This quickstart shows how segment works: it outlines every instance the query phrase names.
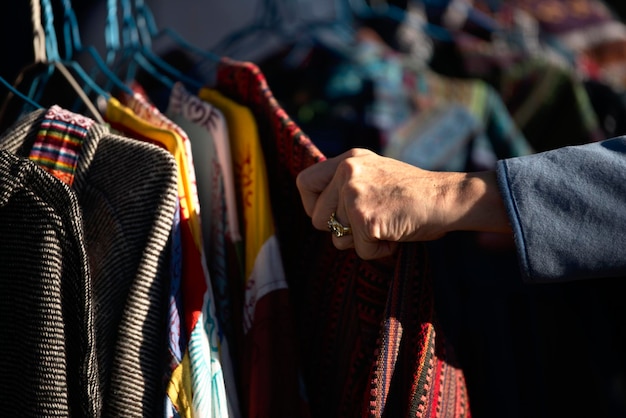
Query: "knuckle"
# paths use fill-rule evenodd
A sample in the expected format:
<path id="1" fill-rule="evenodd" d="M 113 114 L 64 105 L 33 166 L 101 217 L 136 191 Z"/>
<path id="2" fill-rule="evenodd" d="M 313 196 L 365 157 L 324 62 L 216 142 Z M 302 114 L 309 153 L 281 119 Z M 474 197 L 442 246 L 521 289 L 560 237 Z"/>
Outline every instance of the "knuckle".
<path id="1" fill-rule="evenodd" d="M 356 169 L 355 164 L 352 159 L 345 159 L 338 164 L 336 171 L 342 178 L 350 179 L 355 173 Z"/>
<path id="2" fill-rule="evenodd" d="M 365 148 L 360 148 L 356 147 L 358 148 L 353 148 L 348 151 L 347 152 L 347 156 L 350 157 L 357 157 L 374 154 L 372 151 Z"/>

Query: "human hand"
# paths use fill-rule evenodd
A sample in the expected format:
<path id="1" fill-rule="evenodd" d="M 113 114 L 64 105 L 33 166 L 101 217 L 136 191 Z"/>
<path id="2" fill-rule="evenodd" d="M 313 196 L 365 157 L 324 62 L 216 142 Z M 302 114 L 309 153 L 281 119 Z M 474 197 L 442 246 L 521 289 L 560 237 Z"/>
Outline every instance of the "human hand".
<path id="1" fill-rule="evenodd" d="M 389 158 L 383 157 L 365 149 L 352 149 L 338 156 L 319 163 L 301 172 L 296 179 L 306 213 L 312 218 L 313 226 L 320 230 L 328 230 L 328 220 L 333 212 L 340 223 L 351 226 L 352 233 L 341 237 L 333 236 L 333 243 L 339 249 L 354 248 L 362 259 L 374 259 L 388 256 L 394 252 L 399 242 L 433 240 L 441 237 L 451 230 L 509 231 L 508 222 L 497 188 L 494 173 L 464 173 L 432 172 Z"/>

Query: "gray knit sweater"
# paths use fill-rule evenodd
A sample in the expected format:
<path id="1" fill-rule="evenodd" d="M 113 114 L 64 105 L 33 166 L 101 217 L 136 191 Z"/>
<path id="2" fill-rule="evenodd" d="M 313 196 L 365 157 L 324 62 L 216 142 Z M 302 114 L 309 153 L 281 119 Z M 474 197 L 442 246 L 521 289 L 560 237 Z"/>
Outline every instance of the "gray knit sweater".
<path id="1" fill-rule="evenodd" d="M 95 346 L 94 317 L 91 282 L 83 240 L 83 228 L 77 199 L 67 186 L 46 173 L 29 161 L 0 150 L 0 411 L 18 416 L 99 416 L 102 404 L 98 384 L 98 375 Z"/>
<path id="2" fill-rule="evenodd" d="M 100 375 L 98 384 L 102 395 L 102 415 L 107 416 L 161 416 L 163 412 L 165 374 L 167 370 L 167 300 L 169 289 L 168 261 L 170 256 L 168 245 L 177 196 L 176 165 L 171 155 L 157 146 L 111 134 L 105 126 L 94 125 L 89 131 L 82 148 L 72 189 L 77 196 L 83 220 L 85 244 L 93 286 L 93 302 L 95 317 L 96 350 Z M 20 120 L 0 137 L 0 148 L 27 157 L 45 111 L 35 111 Z"/>

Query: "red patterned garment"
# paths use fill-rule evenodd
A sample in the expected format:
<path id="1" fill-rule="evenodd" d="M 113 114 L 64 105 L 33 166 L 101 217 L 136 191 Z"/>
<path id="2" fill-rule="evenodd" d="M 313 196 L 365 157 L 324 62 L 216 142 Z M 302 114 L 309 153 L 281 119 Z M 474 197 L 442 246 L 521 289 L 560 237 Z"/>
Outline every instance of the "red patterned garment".
<path id="1" fill-rule="evenodd" d="M 312 417 L 470 417 L 469 403 L 463 371 L 454 364 L 442 334 L 438 332 L 433 306 L 433 291 L 428 269 L 428 259 L 423 245 L 415 243 L 404 244 L 396 255 L 385 260 L 365 261 L 357 257 L 355 251 L 338 251 L 333 247 L 330 234 L 314 230 L 303 209 L 295 183 L 296 176 L 303 169 L 325 158 L 312 142 L 287 115 L 274 98 L 262 73 L 254 64 L 223 59 L 218 66 L 217 88 L 232 99 L 250 108 L 256 117 L 267 165 L 273 213 L 296 317 L 298 345 L 304 384 L 303 389 Z M 276 396 L 268 386 L 266 396 Z"/>

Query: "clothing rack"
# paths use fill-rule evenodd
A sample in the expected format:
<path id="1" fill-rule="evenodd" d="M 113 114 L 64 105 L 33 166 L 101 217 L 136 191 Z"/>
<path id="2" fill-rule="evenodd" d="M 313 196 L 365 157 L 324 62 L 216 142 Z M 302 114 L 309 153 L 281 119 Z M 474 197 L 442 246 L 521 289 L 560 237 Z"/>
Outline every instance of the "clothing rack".
<path id="1" fill-rule="evenodd" d="M 258 1 L 253 16 L 232 17 L 237 5 L 203 5 L 223 27 L 215 28 L 189 18 L 191 28 L 174 26 L 166 11 L 181 7 L 177 1 L 50 1 L 5 5 L 0 45 L 7 59 L 0 69 L 0 76 L 14 87 L 0 87 L 0 237 L 0 334 L 4 379 L 0 379 L 0 405 L 27 415 L 237 417 L 413 416 L 436 413 L 449 417 L 480 416 L 619 416 L 626 413 L 626 392 L 616 384 L 626 378 L 624 308 L 616 296 L 619 282 L 612 279 L 554 287 L 526 287 L 512 241 L 486 234 L 456 233 L 431 243 L 407 243 L 389 260 L 364 261 L 353 251 L 337 251 L 327 233 L 314 230 L 303 209 L 294 179 L 302 169 L 353 147 L 361 147 L 435 171 L 493 170 L 496 162 L 570 145 L 586 144 L 626 133 L 626 55 L 606 45 L 626 45 L 622 3 L 580 0 L 590 15 L 556 23 L 533 2 L 456 1 L 331 1 L 299 5 L 277 0 Z M 297 13 L 318 8 L 324 17 L 312 19 Z M 565 0 L 551 0 L 548 5 L 566 13 Z M 33 102 L 29 108 L 14 88 Z M 103 30 L 88 31 L 94 22 Z"/>

